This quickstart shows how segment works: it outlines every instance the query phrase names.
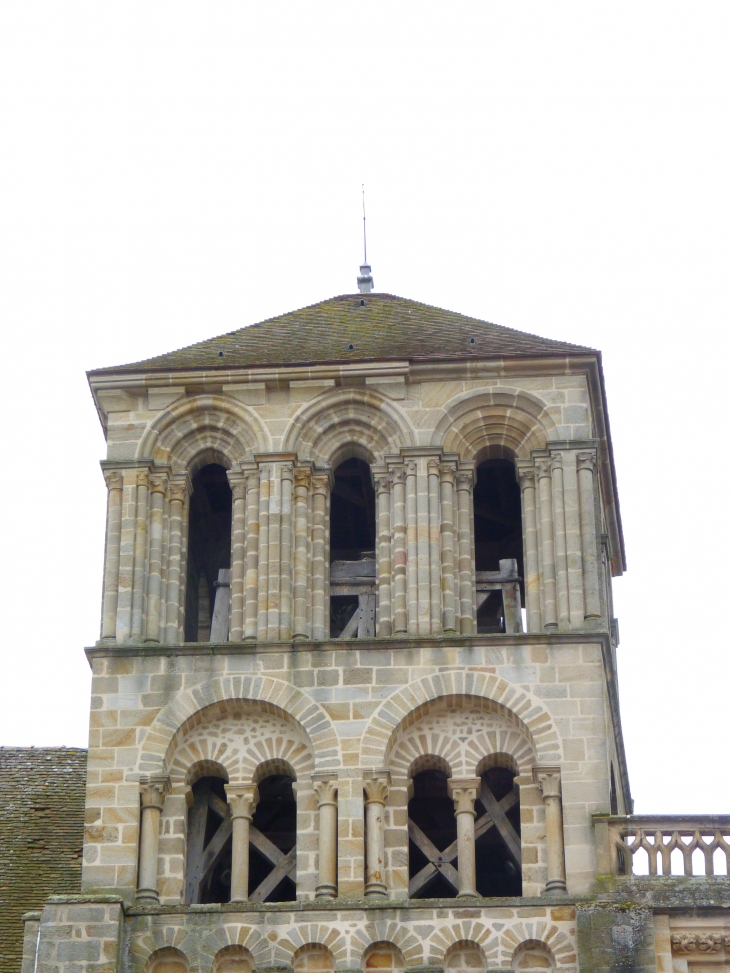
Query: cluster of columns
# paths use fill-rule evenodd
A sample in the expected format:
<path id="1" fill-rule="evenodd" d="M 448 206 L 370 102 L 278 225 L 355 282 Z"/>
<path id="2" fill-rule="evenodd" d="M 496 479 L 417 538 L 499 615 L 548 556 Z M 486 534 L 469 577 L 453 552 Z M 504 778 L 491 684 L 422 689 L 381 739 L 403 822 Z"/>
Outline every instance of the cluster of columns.
<path id="1" fill-rule="evenodd" d="M 377 580 L 376 634 L 380 637 L 404 635 L 475 634 L 476 589 L 474 562 L 473 465 L 437 448 L 405 448 L 372 469 L 376 492 Z M 232 497 L 230 641 L 323 640 L 329 636 L 329 523 L 332 471 L 297 462 L 296 454 L 265 454 L 229 473 Z M 127 468 L 105 469 L 108 499 L 104 588 L 101 637 L 111 641 L 183 642 L 190 476 L 134 463 Z M 555 442 L 516 463 L 522 498 L 525 583 L 529 632 L 578 629 L 596 626 L 602 615 L 598 543 L 600 516 L 596 478 L 596 443 Z"/>
<path id="2" fill-rule="evenodd" d="M 364 771 L 365 823 L 365 896 L 388 897 L 389 891 L 385 879 L 385 813 L 391 780 L 388 770 Z M 157 877 L 160 818 L 165 797 L 170 790 L 169 776 L 145 777 L 140 783 L 140 802 L 141 812 L 137 900 L 158 901 Z M 318 880 L 315 892 L 316 898 L 335 899 L 338 895 L 337 872 L 338 780 L 337 772 L 322 772 L 311 775 L 318 806 Z M 251 782 L 225 784 L 226 794 L 231 813 L 232 862 L 231 869 L 231 902 L 247 901 L 249 881 L 250 826 L 258 800 L 258 787 Z M 457 829 L 459 898 L 479 897 L 476 884 L 475 823 L 476 814 L 475 805 L 481 789 L 481 778 L 451 778 L 448 782 L 448 792 L 454 802 Z M 560 767 L 534 767 L 533 779 L 540 788 L 545 808 L 547 863 L 546 892 L 566 891 L 566 884 Z"/>
<path id="3" fill-rule="evenodd" d="M 591 628 L 598 625 L 603 614 L 600 593 L 598 547 L 600 511 L 596 481 L 597 471 L 596 442 L 550 442 L 545 450 L 533 450 L 530 460 L 517 460 L 517 472 L 521 488 L 526 606 L 529 632 Z"/>

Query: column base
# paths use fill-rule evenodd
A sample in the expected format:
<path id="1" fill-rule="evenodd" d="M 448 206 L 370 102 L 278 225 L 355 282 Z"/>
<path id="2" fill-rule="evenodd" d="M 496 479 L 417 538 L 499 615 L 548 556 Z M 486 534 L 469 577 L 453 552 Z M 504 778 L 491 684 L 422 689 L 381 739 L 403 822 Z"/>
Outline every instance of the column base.
<path id="1" fill-rule="evenodd" d="M 380 883 L 371 883 L 365 887 L 365 897 L 382 897 L 387 898 L 387 889 L 385 885 Z"/>
<path id="2" fill-rule="evenodd" d="M 477 892 L 459 892 L 456 899 L 463 899 L 467 898 L 474 899 L 481 898 Z"/>
<path id="3" fill-rule="evenodd" d="M 337 897 L 337 887 L 333 885 L 317 885 L 315 891 L 315 898 L 336 899 Z"/>
<path id="4" fill-rule="evenodd" d="M 137 890 L 135 896 L 135 902 L 143 904 L 150 904 L 159 905 L 159 895 L 157 891 L 158 890 L 142 888 Z"/>
<path id="5" fill-rule="evenodd" d="M 554 879 L 547 881 L 545 889 L 545 893 L 549 894 L 555 892 L 563 893 L 567 891 L 566 881 L 561 879 Z"/>

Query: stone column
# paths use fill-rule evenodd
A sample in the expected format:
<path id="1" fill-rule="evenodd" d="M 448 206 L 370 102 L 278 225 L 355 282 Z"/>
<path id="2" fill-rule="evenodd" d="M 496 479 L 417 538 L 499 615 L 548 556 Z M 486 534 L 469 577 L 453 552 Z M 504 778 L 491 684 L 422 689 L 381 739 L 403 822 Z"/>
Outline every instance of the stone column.
<path id="1" fill-rule="evenodd" d="M 280 463 L 272 463 L 270 467 L 268 525 L 268 592 L 267 641 L 278 641 L 280 624 L 282 579 L 281 564 L 282 504 L 282 469 Z"/>
<path id="2" fill-rule="evenodd" d="M 549 460 L 545 458 L 541 458 L 536 461 L 536 467 L 538 480 L 539 508 L 541 527 L 540 533 L 541 539 L 541 569 L 544 603 L 544 612 L 543 625 L 545 629 L 557 629 L 557 614 L 554 541 L 553 528 L 551 471 Z"/>
<path id="3" fill-rule="evenodd" d="M 281 511 L 280 556 L 280 600 L 279 623 L 277 637 L 279 641 L 290 641 L 292 637 L 292 537 L 293 530 L 292 515 L 292 498 L 294 471 L 293 463 L 284 463 L 281 468 Z"/>
<path id="4" fill-rule="evenodd" d="M 230 572 L 230 614 L 229 641 L 239 641 L 243 640 L 245 607 L 246 511 L 246 481 L 243 473 L 228 471 L 227 475 L 232 494 L 231 559 Z"/>
<path id="5" fill-rule="evenodd" d="M 524 550 L 525 589 L 528 629 L 530 633 L 539 632 L 542 627 L 540 607 L 540 580 L 536 515 L 536 501 L 535 472 L 533 468 L 526 466 L 518 466 L 518 474 L 522 496 L 522 507 Z"/>
<path id="6" fill-rule="evenodd" d="M 120 531 L 120 546 L 116 632 L 116 640 L 120 642 L 127 641 L 131 635 L 132 621 L 136 511 L 137 470 L 132 468 L 123 470 L 122 509 Z"/>
<path id="7" fill-rule="evenodd" d="M 258 565 L 258 593 L 257 616 L 257 640 L 265 642 L 267 639 L 268 615 L 269 552 L 269 500 L 271 485 L 270 481 L 271 471 L 270 466 L 263 466 L 260 473 L 259 508 Z"/>
<path id="8" fill-rule="evenodd" d="M 443 632 L 456 634 L 458 614 L 456 610 L 455 587 L 455 565 L 454 500 L 455 463 L 444 463 L 439 467 L 440 477 L 441 580 L 443 607 Z"/>
<path id="9" fill-rule="evenodd" d="M 577 453 L 578 477 L 584 588 L 585 620 L 596 620 L 601 618 L 597 559 L 597 548 L 595 510 L 595 489 L 594 480 L 596 460 L 594 451 L 586 451 Z"/>
<path id="10" fill-rule="evenodd" d="M 533 767 L 533 779 L 540 787 L 545 807 L 547 851 L 547 863 L 548 879 L 546 885 L 546 892 L 558 892 L 566 890 L 566 882 L 561 792 L 561 775 L 559 767 Z"/>
<path id="11" fill-rule="evenodd" d="M 114 639 L 116 634 L 121 532 L 123 475 L 118 471 L 104 470 L 103 473 L 108 490 L 104 582 L 101 635 L 101 639 Z"/>
<path id="12" fill-rule="evenodd" d="M 165 495 L 167 488 L 167 474 L 152 474 L 149 481 L 150 495 L 149 522 L 149 567 L 147 587 L 146 633 L 144 641 L 158 643 L 160 638 L 161 587 L 162 579 L 163 529 Z"/>
<path id="13" fill-rule="evenodd" d="M 308 560 L 307 556 L 308 538 L 308 496 L 312 478 L 310 469 L 305 467 L 294 470 L 294 566 L 293 581 L 294 601 L 293 640 L 308 639 L 307 622 L 307 574 Z"/>
<path id="14" fill-rule="evenodd" d="M 132 616 L 131 637 L 136 640 L 142 640 L 145 612 L 147 564 L 148 504 L 149 482 L 149 470 L 139 470 L 137 476 L 134 551 L 134 565 L 132 603 Z"/>
<path id="15" fill-rule="evenodd" d="M 440 461 L 434 458 L 427 461 L 428 495 L 428 540 L 429 556 L 430 634 L 440 634 L 442 630 L 441 549 L 440 475 Z"/>
<path id="16" fill-rule="evenodd" d="M 160 819 L 164 799 L 170 788 L 170 781 L 168 776 L 154 776 L 140 779 L 141 815 L 139 853 L 138 884 L 136 895 L 137 900 L 149 900 L 157 903 L 159 899 L 157 887 L 158 854 Z"/>
<path id="17" fill-rule="evenodd" d="M 246 473 L 246 491 L 245 578 L 245 620 L 244 637 L 247 642 L 255 641 L 257 636 L 258 616 L 258 596 L 259 570 L 258 566 L 260 517 L 259 504 L 260 494 L 259 469 Z"/>
<path id="18" fill-rule="evenodd" d="M 365 793 L 366 841 L 365 896 L 387 896 L 388 892 L 385 882 L 384 812 L 384 807 L 387 800 L 390 780 L 388 771 L 365 771 L 364 788 Z"/>
<path id="19" fill-rule="evenodd" d="M 458 868 L 459 884 L 458 898 L 478 897 L 476 885 L 475 834 L 474 822 L 476 814 L 474 806 L 481 784 L 480 778 L 451 778 L 448 782 L 448 792 L 454 801 L 457 829 Z"/>
<path id="20" fill-rule="evenodd" d="M 168 558 L 166 627 L 165 640 L 166 644 L 175 644 L 179 641 L 180 617 L 182 608 L 180 600 L 182 591 L 181 576 L 187 567 L 182 562 L 183 515 L 186 499 L 190 491 L 189 477 L 174 477 L 169 486 L 169 500 L 170 504 Z"/>
<path id="21" fill-rule="evenodd" d="M 408 621 L 407 630 L 409 634 L 418 634 L 418 534 L 417 511 L 417 465 L 415 461 L 405 462 L 405 489 L 406 523 L 407 575 L 407 591 Z"/>
<path id="22" fill-rule="evenodd" d="M 333 899 L 337 897 L 337 808 L 338 782 L 336 773 L 323 772 L 312 774 L 312 784 L 318 801 L 319 819 L 319 862 L 318 881 L 315 892 L 317 898 Z"/>
<path id="23" fill-rule="evenodd" d="M 231 898 L 232 902 L 248 901 L 249 871 L 249 843 L 250 825 L 258 799 L 258 789 L 254 783 L 248 784 L 225 784 L 225 790 L 231 813 L 232 833 Z"/>
<path id="24" fill-rule="evenodd" d="M 462 635 L 471 635 L 474 629 L 473 604 L 471 533 L 471 504 L 473 476 L 472 471 L 456 471 L 457 499 L 458 572 L 459 580 L 459 602 L 460 630 Z"/>
<path id="25" fill-rule="evenodd" d="M 553 524 L 554 529 L 558 622 L 560 628 L 564 630 L 570 628 L 570 613 L 567 552 L 562 454 L 554 453 L 550 456 L 551 468 Z"/>
<path id="26" fill-rule="evenodd" d="M 378 472 L 374 476 L 376 494 L 378 539 L 377 562 L 378 588 L 377 593 L 377 637 L 386 637 L 392 635 L 392 614 L 391 593 L 392 573 L 391 550 L 392 541 L 391 534 L 391 476 L 386 472 Z"/>
<path id="27" fill-rule="evenodd" d="M 321 641 L 327 637 L 328 629 L 326 614 L 326 573 L 330 572 L 326 557 L 327 499 L 330 483 L 328 474 L 320 474 L 312 476 L 312 639 Z"/>
<path id="28" fill-rule="evenodd" d="M 401 467 L 393 469 L 393 521 L 392 525 L 393 537 L 393 613 L 394 617 L 393 634 L 402 635 L 408 631 L 407 563 L 408 559 L 406 541 L 406 513 L 405 470 Z"/>

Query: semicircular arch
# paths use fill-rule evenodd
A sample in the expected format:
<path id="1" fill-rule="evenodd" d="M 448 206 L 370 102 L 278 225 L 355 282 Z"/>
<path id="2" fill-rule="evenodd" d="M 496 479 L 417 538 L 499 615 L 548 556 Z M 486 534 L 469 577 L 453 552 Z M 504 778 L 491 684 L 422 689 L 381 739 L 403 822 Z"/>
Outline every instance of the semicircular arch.
<path id="1" fill-rule="evenodd" d="M 197 395 L 175 403 L 158 415 L 145 432 L 138 445 L 137 458 L 152 458 L 157 466 L 171 466 L 176 472 L 190 470 L 197 456 L 205 456 L 208 462 L 218 462 L 230 468 L 251 459 L 255 452 L 271 452 L 271 441 L 268 431 L 258 416 L 243 404 L 219 395 Z"/>
<path id="2" fill-rule="evenodd" d="M 449 402 L 433 433 L 431 445 L 443 447 L 446 451 L 458 453 L 464 460 L 474 460 L 485 446 L 502 447 L 520 459 L 528 457 L 532 449 L 544 448 L 547 441 L 559 438 L 558 430 L 546 404 L 533 394 L 516 388 L 505 387 L 497 389 L 467 392 L 457 396 Z"/>
<path id="3" fill-rule="evenodd" d="M 375 712 L 364 733 L 361 748 L 362 766 L 376 768 L 387 766 L 388 758 L 396 741 L 399 728 L 419 718 L 420 708 L 436 699 L 455 696 L 471 696 L 485 699 L 501 706 L 522 724 L 534 749 L 535 757 L 538 763 L 545 764 L 562 761 L 562 743 L 556 727 L 541 700 L 492 673 L 463 669 L 432 674 L 410 683 L 388 697 Z"/>
<path id="4" fill-rule="evenodd" d="M 137 770 L 147 774 L 166 774 L 168 770 L 167 762 L 174 752 L 171 745 L 184 724 L 213 704 L 249 701 L 270 704 L 273 712 L 282 712 L 300 724 L 311 745 L 315 768 L 326 769 L 336 758 L 331 755 L 338 752 L 338 738 L 330 719 L 322 707 L 295 687 L 280 680 L 265 676 L 244 675 L 214 677 L 207 682 L 179 694 L 159 712 L 147 731 L 140 747 Z"/>
<path id="5" fill-rule="evenodd" d="M 390 401 L 375 391 L 357 388 L 344 388 L 331 391 L 306 404 L 293 416 L 283 438 L 282 452 L 298 452 L 300 460 L 311 460 L 322 467 L 343 461 L 342 447 L 353 442 L 362 448 L 372 457 L 372 461 L 381 461 L 384 453 L 395 453 L 403 446 L 415 446 L 415 432 L 405 414 Z"/>

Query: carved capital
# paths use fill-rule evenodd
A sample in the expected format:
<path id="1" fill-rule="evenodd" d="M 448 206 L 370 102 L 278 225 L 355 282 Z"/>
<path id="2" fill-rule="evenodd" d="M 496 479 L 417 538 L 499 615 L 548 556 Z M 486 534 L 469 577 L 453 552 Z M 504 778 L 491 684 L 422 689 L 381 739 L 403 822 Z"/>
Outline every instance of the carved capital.
<path id="1" fill-rule="evenodd" d="M 412 460 L 404 463 L 404 465 L 406 476 L 417 476 L 417 463 Z"/>
<path id="2" fill-rule="evenodd" d="M 596 457 L 594 451 L 581 451 L 576 454 L 577 466 L 578 471 L 587 470 L 594 474 L 596 467 Z"/>
<path id="3" fill-rule="evenodd" d="M 293 464 L 289 463 L 283 463 L 281 466 L 281 480 L 287 480 L 292 481 L 294 477 L 294 468 Z"/>
<path id="4" fill-rule="evenodd" d="M 458 470 L 455 475 L 457 490 L 471 490 L 473 482 L 473 472 L 466 470 Z"/>
<path id="5" fill-rule="evenodd" d="M 294 478 L 295 488 L 301 488 L 308 490 L 312 482 L 312 478 L 311 469 L 304 467 L 299 467 L 294 470 Z"/>
<path id="6" fill-rule="evenodd" d="M 551 476 L 551 463 L 549 458 L 545 457 L 541 457 L 535 460 L 535 466 L 538 478 L 540 479 Z"/>
<path id="7" fill-rule="evenodd" d="M 330 482 L 329 480 L 329 475 L 315 474 L 312 477 L 312 491 L 314 495 L 328 496 L 329 491 Z"/>
<path id="8" fill-rule="evenodd" d="M 439 463 L 439 469 L 442 479 L 447 482 L 453 484 L 456 472 L 456 464 L 452 461 L 448 461 Z"/>
<path id="9" fill-rule="evenodd" d="M 533 768 L 533 780 L 541 789 L 543 800 L 550 798 L 559 798 L 561 795 L 561 772 L 559 767 L 541 767 L 537 766 Z"/>
<path id="10" fill-rule="evenodd" d="M 161 810 L 163 805 L 165 796 L 169 793 L 171 786 L 170 778 L 167 776 L 150 776 L 141 778 L 139 782 L 141 805 L 142 811 L 146 808 L 152 808 Z"/>
<path id="11" fill-rule="evenodd" d="M 391 488 L 391 476 L 387 473 L 375 474 L 374 479 L 376 492 L 380 495 L 389 493 Z"/>
<path id="12" fill-rule="evenodd" d="M 259 469 L 245 471 L 245 477 L 247 489 L 251 489 L 256 487 L 259 483 Z"/>
<path id="13" fill-rule="evenodd" d="M 191 492 L 191 484 L 190 479 L 186 474 L 182 476 L 178 475 L 171 479 L 168 488 L 168 494 L 170 501 L 177 501 L 184 503 Z"/>
<path id="14" fill-rule="evenodd" d="M 384 805 L 388 797 L 390 782 L 390 776 L 388 771 L 373 771 L 364 773 L 364 780 L 363 784 L 366 797 L 366 806 L 370 803 Z"/>
<path id="15" fill-rule="evenodd" d="M 259 799 L 258 789 L 256 785 L 252 783 L 244 784 L 234 784 L 225 784 L 225 791 L 232 818 L 245 818 L 250 821 L 253 817 L 254 811 Z"/>
<path id="16" fill-rule="evenodd" d="M 138 470 L 136 476 L 136 487 L 143 487 L 147 488 L 149 485 L 149 470 Z"/>
<path id="17" fill-rule="evenodd" d="M 403 484 L 405 481 L 405 469 L 401 466 L 392 469 L 392 475 L 394 484 Z"/>
<path id="18" fill-rule="evenodd" d="M 428 474 L 438 476 L 439 472 L 440 464 L 440 460 L 437 458 L 432 458 L 428 460 L 427 465 Z"/>
<path id="19" fill-rule="evenodd" d="M 168 485 L 168 479 L 167 474 L 163 473 L 150 474 L 149 482 L 150 492 L 164 495 L 166 493 Z"/>
<path id="20" fill-rule="evenodd" d="M 338 786 L 338 779 L 336 774 L 323 772 L 312 775 L 312 785 L 318 800 L 318 806 L 329 805 L 337 806 Z"/>
<path id="21" fill-rule="evenodd" d="M 452 778 L 447 781 L 448 794 L 454 800 L 455 812 L 457 815 L 461 813 L 468 813 L 475 817 L 475 813 L 474 805 L 481 786 L 481 778 Z"/>
<path id="22" fill-rule="evenodd" d="M 551 453 L 550 457 L 550 461 L 551 469 L 554 473 L 557 470 L 563 470 L 563 457 L 561 452 L 557 452 L 555 453 Z"/>
<path id="23" fill-rule="evenodd" d="M 246 478 L 244 474 L 239 472 L 227 471 L 227 477 L 232 493 L 233 501 L 242 500 L 245 498 L 246 486 Z"/>
<path id="24" fill-rule="evenodd" d="M 518 468 L 517 473 L 521 489 L 523 490 L 531 489 L 535 490 L 535 471 L 533 467 L 521 467 L 523 468 Z"/>
<path id="25" fill-rule="evenodd" d="M 107 487 L 109 491 L 116 489 L 122 490 L 123 486 L 123 475 L 120 471 L 110 470 L 104 470 L 103 474 Z"/>

